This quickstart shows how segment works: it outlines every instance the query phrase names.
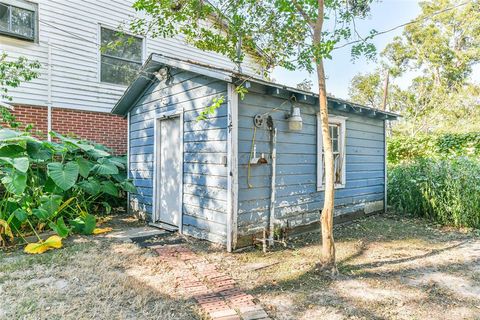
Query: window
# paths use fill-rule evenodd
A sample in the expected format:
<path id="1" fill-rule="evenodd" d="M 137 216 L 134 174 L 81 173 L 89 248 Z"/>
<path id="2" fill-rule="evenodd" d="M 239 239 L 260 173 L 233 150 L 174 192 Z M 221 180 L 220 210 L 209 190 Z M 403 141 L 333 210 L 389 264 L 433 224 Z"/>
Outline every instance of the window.
<path id="1" fill-rule="evenodd" d="M 329 116 L 329 126 L 333 152 L 335 169 L 334 170 L 334 181 L 336 189 L 345 187 L 346 178 L 345 171 L 345 147 L 346 129 L 345 125 L 347 117 L 338 116 Z M 325 169 L 324 154 L 322 136 L 321 123 L 320 114 L 317 117 L 317 136 L 318 140 L 317 147 L 318 145 L 317 164 L 317 190 L 323 190 L 325 186 L 325 177 L 324 173 Z"/>
<path id="2" fill-rule="evenodd" d="M 18 1 L 0 1 L 0 35 L 5 35 L 26 40 L 35 41 L 37 36 L 37 32 L 38 8 L 36 4 L 25 1 L 16 0 Z"/>
<path id="3" fill-rule="evenodd" d="M 143 50 L 143 39 L 139 37 L 124 34 L 107 28 L 101 27 L 101 64 L 100 81 L 116 84 L 127 85 L 133 81 L 137 74 L 142 64 Z"/>

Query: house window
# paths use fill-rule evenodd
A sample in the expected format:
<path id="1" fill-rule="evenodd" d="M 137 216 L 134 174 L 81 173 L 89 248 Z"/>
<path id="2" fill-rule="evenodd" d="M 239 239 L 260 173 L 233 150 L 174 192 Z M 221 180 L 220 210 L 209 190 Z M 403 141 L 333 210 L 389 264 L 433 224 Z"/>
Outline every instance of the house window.
<path id="1" fill-rule="evenodd" d="M 124 34 L 114 30 L 101 27 L 101 64 L 100 81 L 114 84 L 127 85 L 131 83 L 135 78 L 142 64 L 143 50 L 143 39 L 139 37 Z"/>
<path id="2" fill-rule="evenodd" d="M 35 41 L 37 36 L 38 8 L 36 4 L 25 1 L 16 0 L 18 1 L 0 1 L 0 35 L 6 35 L 12 37 L 33 41 Z"/>
<path id="3" fill-rule="evenodd" d="M 345 187 L 346 178 L 345 153 L 346 147 L 345 149 L 346 128 L 345 124 L 347 118 L 339 116 L 329 116 L 329 127 L 332 144 L 334 163 L 334 181 L 336 189 Z M 320 114 L 317 117 L 317 137 L 318 139 L 317 144 L 318 148 L 317 161 L 317 190 L 323 190 L 325 186 L 325 166 L 323 145 Z"/>

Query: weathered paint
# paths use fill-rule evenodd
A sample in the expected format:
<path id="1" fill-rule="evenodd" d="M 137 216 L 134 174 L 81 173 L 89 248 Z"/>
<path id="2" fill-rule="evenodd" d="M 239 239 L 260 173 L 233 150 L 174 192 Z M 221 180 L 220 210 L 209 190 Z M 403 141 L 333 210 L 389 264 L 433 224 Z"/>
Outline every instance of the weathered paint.
<path id="1" fill-rule="evenodd" d="M 169 82 L 154 80 L 139 98 L 130 112 L 130 147 L 129 154 L 130 174 L 138 190 L 137 194 L 130 194 L 130 203 L 133 210 L 151 220 L 152 215 L 154 158 L 154 122 L 156 116 L 167 111 L 183 110 L 183 148 L 184 152 L 183 175 L 183 232 L 195 236 L 218 242 L 224 243 L 226 238 L 227 206 L 227 170 L 225 161 L 227 154 L 227 107 L 225 103 L 206 121 L 196 121 L 197 116 L 217 97 L 226 96 L 228 83 L 185 71 L 172 70 L 173 78 Z"/>
<path id="2" fill-rule="evenodd" d="M 317 132 L 316 128 L 318 107 L 307 103 L 295 103 L 300 106 L 303 120 L 303 129 L 299 132 L 288 131 L 288 123 L 285 116 L 290 111 L 291 105 L 284 97 L 275 97 L 266 93 L 266 87 L 255 84 L 239 105 L 239 183 L 238 234 L 242 235 L 254 233 L 268 226 L 271 168 L 271 164 L 255 165 L 251 166 L 250 183 L 252 187 L 247 185 L 247 170 L 253 135 L 253 115 L 270 112 L 278 132 L 277 142 L 276 219 L 281 227 L 293 227 L 318 220 L 323 203 L 324 193 L 317 190 Z M 359 114 L 343 112 L 330 108 L 330 114 L 340 115 L 346 117 L 346 188 L 337 189 L 335 195 L 336 215 L 359 211 L 368 212 L 382 210 L 384 194 L 384 125 L 383 120 Z M 265 153 L 270 162 L 270 131 L 257 129 L 255 142 L 258 154 Z"/>
<path id="3" fill-rule="evenodd" d="M 268 226 L 271 190 L 271 158 L 270 131 L 257 129 L 255 141 L 257 154 L 265 153 L 270 163 L 252 166 L 248 186 L 247 177 L 247 167 L 252 146 L 253 126 L 253 115 L 270 113 L 278 132 L 277 147 L 275 218 L 280 227 L 298 227 L 318 221 L 325 194 L 317 189 L 317 123 L 318 105 L 313 97 L 304 100 L 300 94 L 296 96 L 303 117 L 303 129 L 299 132 L 289 131 L 286 116 L 292 109 L 285 90 L 273 90 L 263 83 L 253 82 L 243 100 L 239 100 L 236 108 L 228 110 L 233 83 L 190 71 L 171 68 L 172 78 L 168 83 L 154 79 L 136 99 L 134 106 L 129 113 L 129 161 L 130 175 L 138 189 L 138 194 L 131 194 L 131 208 L 145 216 L 151 218 L 153 206 L 152 191 L 154 176 L 154 120 L 161 113 L 183 111 L 183 170 L 182 225 L 184 233 L 212 241 L 227 244 L 227 248 L 234 248 L 237 241 Z M 336 216 L 382 211 L 385 192 L 385 147 L 384 118 L 368 110 L 358 111 L 355 105 L 342 108 L 338 101 L 331 100 L 330 114 L 346 117 L 346 186 L 335 191 Z M 224 97 L 225 103 L 207 120 L 197 122 L 197 115 L 217 97 Z"/>

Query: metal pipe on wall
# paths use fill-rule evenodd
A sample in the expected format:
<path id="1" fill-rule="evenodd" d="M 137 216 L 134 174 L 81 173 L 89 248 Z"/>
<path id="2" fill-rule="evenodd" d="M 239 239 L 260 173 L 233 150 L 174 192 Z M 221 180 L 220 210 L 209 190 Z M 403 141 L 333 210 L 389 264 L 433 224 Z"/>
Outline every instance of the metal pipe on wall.
<path id="1" fill-rule="evenodd" d="M 51 41 L 49 38 L 48 43 L 48 87 L 47 108 L 47 137 L 48 141 L 52 141 L 51 140 L 50 132 L 52 131 L 52 50 Z"/>
<path id="2" fill-rule="evenodd" d="M 272 133 L 272 151 L 271 158 L 272 164 L 271 187 L 270 209 L 269 226 L 269 245 L 272 246 L 274 245 L 274 238 L 275 216 L 275 212 L 276 180 L 276 148 L 277 132 L 277 128 L 273 128 Z"/>

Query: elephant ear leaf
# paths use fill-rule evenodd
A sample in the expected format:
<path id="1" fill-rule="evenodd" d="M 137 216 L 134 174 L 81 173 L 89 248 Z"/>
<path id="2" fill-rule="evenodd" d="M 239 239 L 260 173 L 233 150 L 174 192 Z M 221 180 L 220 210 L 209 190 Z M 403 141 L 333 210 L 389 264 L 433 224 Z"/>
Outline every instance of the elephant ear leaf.
<path id="1" fill-rule="evenodd" d="M 27 185 L 27 174 L 14 170 L 10 170 L 1 180 L 7 191 L 14 194 L 19 195 L 23 193 Z"/>
<path id="2" fill-rule="evenodd" d="M 48 164 L 47 169 L 48 167 L 48 175 L 54 182 L 58 187 L 65 191 L 69 189 L 74 186 L 78 178 L 79 172 L 79 165 L 75 162 L 69 162 L 64 164 L 57 162 L 53 162 Z"/>
<path id="3" fill-rule="evenodd" d="M 52 158 L 52 152 L 49 148 L 49 147 L 48 143 L 31 142 L 27 142 L 27 152 L 29 156 L 33 161 L 38 161 L 36 162 L 48 160 Z"/>
<path id="4" fill-rule="evenodd" d="M 62 238 L 66 238 L 70 232 L 69 228 L 66 225 L 63 219 L 63 217 L 60 217 L 55 223 L 50 221 L 49 226 L 53 231 L 57 233 L 57 235 L 61 237 Z"/>
<path id="5" fill-rule="evenodd" d="M 124 181 L 120 183 L 121 188 L 125 191 L 128 192 L 133 193 L 137 193 L 137 190 L 134 184 L 129 181 Z"/>
<path id="6" fill-rule="evenodd" d="M 97 164 L 94 167 L 94 169 L 97 174 L 106 175 L 114 175 L 119 174 L 119 172 L 118 168 L 115 164 L 115 163 L 106 158 L 103 158 L 99 159 Z"/>
<path id="7" fill-rule="evenodd" d="M 81 181 L 78 183 L 78 187 L 79 187 L 85 191 L 87 193 L 91 195 L 96 195 L 100 193 L 101 191 L 101 186 L 99 182 L 95 180 L 91 179 L 87 180 L 89 181 Z"/>
<path id="8" fill-rule="evenodd" d="M 24 250 L 25 253 L 34 254 L 40 254 L 52 249 L 57 249 L 62 247 L 62 239 L 59 235 L 55 235 L 48 238 L 48 239 L 44 241 L 40 241 L 36 243 L 31 243 L 26 246 Z"/>
<path id="9" fill-rule="evenodd" d="M 79 172 L 82 177 L 87 178 L 90 172 L 93 167 L 93 164 L 88 160 L 84 158 L 80 157 L 76 159 L 79 169 Z"/>
<path id="10" fill-rule="evenodd" d="M 11 158 L 20 157 L 24 155 L 25 148 L 18 144 L 7 144 L 9 145 L 5 145 L 0 148 L 0 157 L 7 157 Z"/>
<path id="11" fill-rule="evenodd" d="M 28 215 L 26 211 L 25 210 L 21 208 L 17 208 L 13 213 L 15 217 L 16 217 L 18 221 L 22 223 L 27 220 Z"/>
<path id="12" fill-rule="evenodd" d="M 29 165 L 29 161 L 28 157 L 11 158 L 9 157 L 0 157 L 0 161 L 7 163 L 20 172 L 25 173 L 28 171 Z"/>
<path id="13" fill-rule="evenodd" d="M 9 129 L 0 129 L 0 140 L 5 140 L 15 138 L 21 136 L 21 133 L 17 131 Z"/>
<path id="14" fill-rule="evenodd" d="M 111 181 L 103 181 L 102 184 L 102 191 L 107 194 L 117 197 L 119 196 L 119 191 L 115 184 Z"/>
<path id="15" fill-rule="evenodd" d="M 92 234 L 96 226 L 96 219 L 94 216 L 84 212 L 82 216 L 78 217 L 73 220 L 70 220 L 70 224 L 73 228 L 73 231 L 77 233 L 88 235 Z"/>

